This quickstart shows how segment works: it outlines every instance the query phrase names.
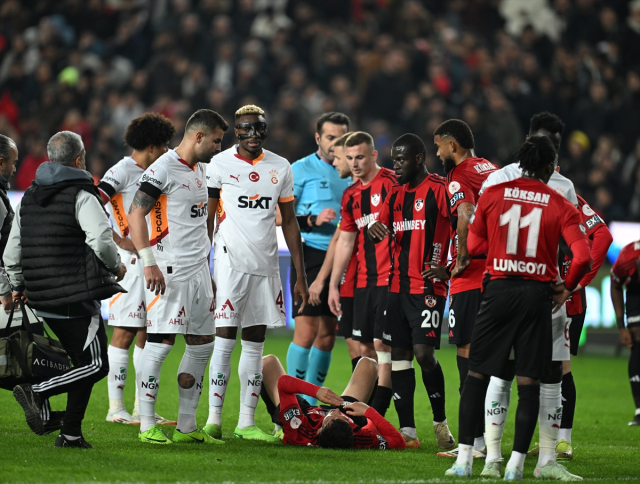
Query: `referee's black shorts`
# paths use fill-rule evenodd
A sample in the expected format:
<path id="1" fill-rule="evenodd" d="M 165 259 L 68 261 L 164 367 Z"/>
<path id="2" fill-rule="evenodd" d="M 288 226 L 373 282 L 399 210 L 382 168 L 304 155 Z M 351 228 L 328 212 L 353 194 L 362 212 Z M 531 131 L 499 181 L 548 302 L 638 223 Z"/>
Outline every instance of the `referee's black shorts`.
<path id="1" fill-rule="evenodd" d="M 475 324 L 471 342 L 469 370 L 487 375 L 498 376 L 503 374 L 513 347 L 516 363 L 516 375 L 536 379 L 543 376 L 552 359 L 552 346 L 551 313 L 552 309 L 551 290 L 549 283 L 518 279 L 491 280 L 487 285 Z"/>
<path id="2" fill-rule="evenodd" d="M 323 264 L 327 252 L 303 244 L 303 251 L 304 263 L 308 284 L 312 284 L 315 280 Z M 327 316 L 336 317 L 331 311 L 328 304 L 329 280 L 327 280 L 320 296 L 321 302 L 317 307 L 307 303 L 302 313 L 298 312 L 299 305 L 292 305 L 292 315 L 294 318 L 300 315 L 315 317 L 320 316 Z M 290 289 L 293 297 L 294 292 L 294 288 L 297 278 L 297 272 L 292 262 L 290 273 Z"/>

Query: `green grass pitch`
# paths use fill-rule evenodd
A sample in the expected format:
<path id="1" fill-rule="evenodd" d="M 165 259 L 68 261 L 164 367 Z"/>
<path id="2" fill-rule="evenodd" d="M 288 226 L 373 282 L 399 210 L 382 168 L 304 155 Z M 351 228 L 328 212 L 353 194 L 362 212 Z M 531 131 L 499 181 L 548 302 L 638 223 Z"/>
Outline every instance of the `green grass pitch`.
<path id="1" fill-rule="evenodd" d="M 37 437 L 27 427 L 22 410 L 8 391 L 0 391 L 0 482 L 265 482 L 295 483 L 300 482 L 379 482 L 452 482 L 444 477 L 444 471 L 453 463 L 452 459 L 437 457 L 429 402 L 419 375 L 416 396 L 416 420 L 422 449 L 400 451 L 335 451 L 248 442 L 234 439 L 232 435 L 237 421 L 239 402 L 237 367 L 240 348 L 239 342 L 234 352 L 231 380 L 223 414 L 224 446 L 194 445 L 151 446 L 140 443 L 137 438 L 138 427 L 104 422 L 108 407 L 106 379 L 95 386 L 84 423 L 84 437 L 97 448 L 93 450 L 54 449 L 55 434 Z M 578 394 L 575 428 L 573 434 L 575 460 L 566 464 L 571 472 L 597 481 L 640 480 L 640 428 L 626 426 L 633 413 L 625 359 L 582 356 L 574 360 L 574 372 Z M 180 339 L 163 366 L 157 411 L 164 416 L 177 419 L 178 397 L 176 374 L 185 343 Z M 453 433 L 457 437 L 458 381 L 454 349 L 443 343 L 444 348 L 438 353 L 446 378 L 448 420 Z M 345 386 L 350 376 L 350 361 L 343 340 L 339 340 L 335 348 L 327 385 L 339 393 Z M 264 354 L 274 353 L 284 361 L 291 333 L 268 334 Z M 512 443 L 515 406 L 511 407 L 502 451 L 508 458 Z M 208 386 L 205 385 L 197 415 L 200 426 L 206 422 L 208 406 Z M 261 402 L 257 410 L 257 424 L 268 432 L 273 427 Z M 128 409 L 132 411 L 134 386 L 132 377 L 124 390 Z M 525 479 L 531 480 L 536 459 L 528 458 L 525 467 Z M 392 405 L 386 417 L 397 426 L 397 417 Z M 54 409 L 61 409 L 65 397 L 58 397 L 52 400 Z M 484 461 L 475 460 L 474 476 L 478 477 Z M 163 427 L 170 436 L 174 428 Z M 518 401 L 515 390 L 511 402 Z"/>

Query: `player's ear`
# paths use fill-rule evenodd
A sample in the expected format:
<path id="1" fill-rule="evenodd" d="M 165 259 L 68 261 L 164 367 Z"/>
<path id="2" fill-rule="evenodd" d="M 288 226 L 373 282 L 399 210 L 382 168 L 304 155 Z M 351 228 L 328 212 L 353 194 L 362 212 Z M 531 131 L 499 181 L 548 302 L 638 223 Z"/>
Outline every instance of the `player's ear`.
<path id="1" fill-rule="evenodd" d="M 315 140 L 317 145 L 319 146 L 320 134 L 316 132 L 315 135 Z"/>

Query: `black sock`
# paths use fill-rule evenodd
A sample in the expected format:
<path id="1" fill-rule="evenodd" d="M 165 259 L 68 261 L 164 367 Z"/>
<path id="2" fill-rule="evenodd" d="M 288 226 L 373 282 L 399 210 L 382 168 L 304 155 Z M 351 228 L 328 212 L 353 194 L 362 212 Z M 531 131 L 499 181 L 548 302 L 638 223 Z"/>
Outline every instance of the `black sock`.
<path id="1" fill-rule="evenodd" d="M 275 414 L 276 406 L 271 399 L 264 385 L 262 385 L 260 395 L 265 404 L 268 413 L 271 417 L 274 424 L 281 425 L 280 421 L 277 414 Z"/>
<path id="2" fill-rule="evenodd" d="M 355 371 L 356 366 L 359 361 L 360 361 L 361 357 L 359 355 L 358 357 L 352 358 L 351 362 L 352 364 L 352 374 L 354 370 Z"/>
<path id="3" fill-rule="evenodd" d="M 482 380 L 472 376 L 468 376 L 465 382 L 460 399 L 459 412 L 459 443 L 466 445 L 473 445 L 478 420 L 483 420 L 484 416 L 484 403 L 488 380 Z"/>
<path id="4" fill-rule="evenodd" d="M 443 373 L 439 361 L 436 366 L 432 371 L 428 372 L 422 371 L 422 379 L 429 397 L 433 414 L 433 420 L 436 422 L 442 422 L 446 419 L 445 408 L 445 382 Z"/>
<path id="5" fill-rule="evenodd" d="M 460 384 L 459 389 L 459 393 L 461 396 L 464 384 L 464 383 L 469 371 L 469 359 L 459 355 L 457 355 L 457 364 L 459 372 Z"/>
<path id="6" fill-rule="evenodd" d="M 631 388 L 635 404 L 637 409 L 640 409 L 640 343 L 636 343 L 632 346 L 628 369 Z"/>
<path id="7" fill-rule="evenodd" d="M 568 429 L 572 429 L 575 411 L 576 401 L 576 389 L 573 376 L 571 372 L 570 372 L 562 376 L 562 382 L 561 391 L 563 402 L 562 401 L 563 406 L 561 428 Z"/>
<path id="8" fill-rule="evenodd" d="M 386 387 L 377 385 L 376 387 L 374 396 L 372 397 L 372 401 L 371 406 L 382 416 L 384 416 L 388 408 L 389 408 L 393 392 L 391 388 Z"/>
<path id="9" fill-rule="evenodd" d="M 525 454 L 527 453 L 537 424 L 539 409 L 540 385 L 518 385 L 518 391 L 519 399 L 516 414 L 514 444 L 513 451 Z"/>
<path id="10" fill-rule="evenodd" d="M 392 371 L 391 375 L 394 406 L 398 415 L 399 423 L 400 428 L 410 427 L 415 429 L 414 410 L 414 397 L 416 384 L 415 371 L 413 368 L 397 371 Z"/>

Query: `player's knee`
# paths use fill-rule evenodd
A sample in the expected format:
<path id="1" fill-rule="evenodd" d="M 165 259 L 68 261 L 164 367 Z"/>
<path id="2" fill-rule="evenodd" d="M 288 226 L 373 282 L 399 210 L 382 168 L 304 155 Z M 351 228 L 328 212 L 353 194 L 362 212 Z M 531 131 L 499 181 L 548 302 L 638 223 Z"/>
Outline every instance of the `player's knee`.
<path id="1" fill-rule="evenodd" d="M 335 418 L 324 426 L 318 436 L 318 446 L 323 448 L 338 449 L 351 449 L 354 445 L 354 439 L 353 430 L 348 422 L 344 420 Z"/>
<path id="2" fill-rule="evenodd" d="M 361 357 L 361 358 L 356 365 L 356 369 L 365 370 L 372 373 L 372 374 L 377 375 L 378 367 L 378 363 L 375 359 L 368 357 Z"/>
<path id="3" fill-rule="evenodd" d="M 427 350 L 417 351 L 415 353 L 417 361 L 421 368 L 425 372 L 431 372 L 438 366 L 438 362 L 432 347 L 431 351 Z"/>
<path id="4" fill-rule="evenodd" d="M 391 357 L 393 362 L 397 361 L 406 360 L 413 360 L 413 354 L 412 350 L 403 349 L 401 348 L 397 348 L 393 347 L 391 350 Z"/>
<path id="5" fill-rule="evenodd" d="M 262 343 L 265 341 L 266 331 L 266 326 L 262 325 L 257 326 L 252 326 L 247 328 L 243 328 L 242 333 L 242 340 L 252 342 L 258 343 Z"/>
<path id="6" fill-rule="evenodd" d="M 195 377 L 192 375 L 188 373 L 180 373 L 179 375 L 178 373 L 177 381 L 179 386 L 184 389 L 188 389 L 192 388 L 195 384 Z"/>
<path id="7" fill-rule="evenodd" d="M 268 370 L 272 368 L 280 363 L 278 357 L 272 354 L 264 356 L 263 356 L 262 360 L 263 364 L 263 373 L 268 373 Z"/>
<path id="8" fill-rule="evenodd" d="M 377 353 L 378 352 L 391 352 L 391 348 L 387 345 L 381 340 L 375 338 L 373 346 Z"/>

